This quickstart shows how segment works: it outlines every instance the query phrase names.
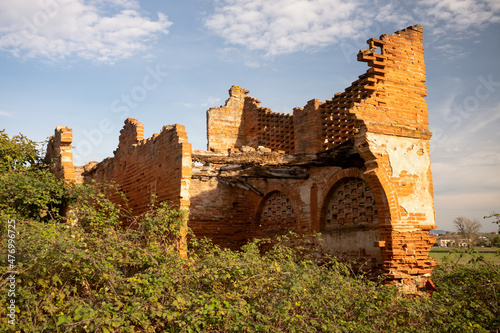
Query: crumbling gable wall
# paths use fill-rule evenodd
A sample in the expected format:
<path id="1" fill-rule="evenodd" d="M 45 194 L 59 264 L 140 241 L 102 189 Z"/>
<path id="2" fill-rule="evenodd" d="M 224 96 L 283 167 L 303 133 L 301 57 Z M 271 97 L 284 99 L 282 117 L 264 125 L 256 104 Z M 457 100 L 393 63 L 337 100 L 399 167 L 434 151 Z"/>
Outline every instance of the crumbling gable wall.
<path id="1" fill-rule="evenodd" d="M 191 204 L 189 225 L 196 235 L 216 238 L 218 244 L 236 249 L 252 238 L 267 238 L 293 231 L 300 234 L 322 232 L 326 251 L 338 254 L 347 254 L 365 257 L 371 266 L 382 265 L 380 249 L 374 244 L 380 240 L 379 223 L 374 195 L 366 182 L 361 167 L 363 162 L 360 156 L 341 166 L 332 166 L 336 160 L 335 156 L 325 157 L 275 154 L 262 151 L 254 151 L 225 154 L 227 165 L 219 166 L 216 161 L 224 154 L 209 154 L 205 152 L 193 151 L 193 160 L 204 162 L 204 166 L 194 167 L 191 185 Z M 255 165 L 246 159 L 249 154 L 255 157 Z M 348 154 L 356 154 L 351 146 Z M 260 159 L 265 160 L 265 165 L 261 164 Z"/>
<path id="2" fill-rule="evenodd" d="M 191 176 L 191 146 L 188 141 L 184 126 L 180 125 L 163 126 L 162 132 L 144 140 L 144 125 L 136 120 L 129 117 L 125 122 L 124 128 L 120 131 L 119 145 L 113 157 L 108 158 L 99 163 L 92 162 L 82 167 L 74 167 L 71 152 L 71 129 L 64 127 L 57 127 L 55 136 L 49 141 L 47 152 L 47 158 L 60 157 L 55 159 L 55 170 L 62 178 L 79 183 L 89 183 L 94 180 L 98 182 L 113 182 L 122 190 L 128 201 L 124 203 L 121 196 L 116 193 L 109 193 L 110 199 L 118 204 L 127 205 L 134 215 L 139 215 L 147 211 L 149 205 L 153 202 L 168 201 L 173 207 L 189 211 L 190 202 L 189 191 Z M 181 237 L 178 248 L 182 255 L 186 255 L 185 237 Z"/>
<path id="3" fill-rule="evenodd" d="M 390 35 L 382 35 L 380 39 L 372 39 L 368 41 L 370 48 L 359 54 L 357 59 L 367 62 L 376 81 L 370 103 L 358 103 L 350 111 L 363 124 L 355 137 L 357 150 L 366 162 L 366 177 L 381 188 L 387 201 L 388 210 L 381 222 L 382 256 L 384 260 L 384 268 L 390 276 L 403 281 L 430 274 L 436 263 L 427 256 L 431 246 L 435 242 L 435 238 L 429 235 L 429 231 L 435 228 L 434 206 L 432 180 L 430 165 L 430 142 L 431 134 L 428 128 L 428 111 L 426 102 L 425 69 L 422 40 L 422 26 L 413 26 Z M 380 49 L 381 54 L 377 53 L 375 48 Z"/>
<path id="4" fill-rule="evenodd" d="M 244 146 L 256 147 L 261 146 L 277 151 L 279 150 L 288 153 L 294 153 L 294 142 L 295 138 L 293 130 L 293 118 L 291 114 L 271 112 L 269 108 L 264 108 L 260 106 L 260 101 L 247 95 L 249 91 L 237 86 L 232 86 L 229 91 L 229 97 L 224 106 L 216 107 L 212 108 L 207 111 L 207 128 L 208 150 L 216 152 L 225 152 L 232 149 L 238 149 Z"/>
<path id="5" fill-rule="evenodd" d="M 119 145 L 114 156 L 94 165 L 84 173 L 85 181 L 95 180 L 99 182 L 115 182 L 124 193 L 128 200 L 128 205 L 135 215 L 144 214 L 154 197 L 160 202 L 166 200 L 177 208 L 189 210 L 190 201 L 188 192 L 191 176 L 191 146 L 188 141 L 184 126 L 180 125 L 164 126 L 161 132 L 147 139 L 143 139 L 144 125 L 136 120 L 129 117 L 125 122 L 125 127 L 120 131 Z"/>
<path id="6" fill-rule="evenodd" d="M 245 103 L 248 91 L 234 85 L 229 91 L 229 99 L 227 99 L 224 106 L 211 108 L 207 112 L 207 131 L 208 151 L 223 152 L 233 148 L 239 148 L 248 144 L 245 131 L 244 118 L 242 117 Z"/>

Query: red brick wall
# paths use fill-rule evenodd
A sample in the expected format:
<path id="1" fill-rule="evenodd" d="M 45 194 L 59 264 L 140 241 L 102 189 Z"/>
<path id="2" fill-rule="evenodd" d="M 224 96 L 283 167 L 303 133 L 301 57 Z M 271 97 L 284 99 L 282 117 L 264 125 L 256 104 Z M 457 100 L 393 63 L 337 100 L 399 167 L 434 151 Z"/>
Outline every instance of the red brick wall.
<path id="1" fill-rule="evenodd" d="M 296 228 L 297 221 L 295 212 L 293 208 L 290 200 L 284 193 L 277 191 L 273 191 L 267 195 L 262 201 L 258 212 L 257 213 L 257 220 L 259 237 L 272 237 L 276 235 L 287 233 L 289 231 L 294 231 Z"/>
<path id="2" fill-rule="evenodd" d="M 125 125 L 121 132 L 119 140 L 119 146 L 113 157 L 107 159 L 93 166 L 86 176 L 87 180 L 94 179 L 99 182 L 114 181 L 123 191 L 128 200 L 129 207 L 133 210 L 134 216 L 146 211 L 154 194 L 157 201 L 169 201 L 173 206 L 183 209 L 188 209 L 190 204 L 188 191 L 191 178 L 191 146 L 188 142 L 184 127 L 180 125 L 164 126 L 160 134 L 154 134 L 151 138 L 143 139 L 144 124 L 130 118 L 125 121 Z"/>
<path id="3" fill-rule="evenodd" d="M 207 112 L 207 131 L 208 151 L 223 152 L 233 148 L 238 148 L 247 144 L 243 113 L 245 101 L 248 91 L 238 86 L 232 86 L 229 91 L 229 97 L 224 106 L 211 108 Z"/>
<path id="4" fill-rule="evenodd" d="M 245 146 L 255 147 L 262 146 L 276 151 L 280 150 L 289 153 L 294 152 L 294 133 L 293 118 L 291 114 L 279 113 L 272 112 L 267 108 L 260 107 L 260 101 L 247 95 L 249 91 L 237 86 L 232 86 L 229 91 L 230 97 L 226 102 L 224 106 L 212 108 L 207 111 L 207 127 L 208 151 L 223 152 Z"/>
<path id="5" fill-rule="evenodd" d="M 368 73 L 361 76 L 349 87 L 342 93 L 337 93 L 332 100 L 328 100 L 323 104 L 319 106 L 322 123 L 321 130 L 321 138 L 320 138 L 322 150 L 330 149 L 346 141 L 354 136 L 354 129 L 359 128 L 361 124 L 351 112 L 354 102 L 362 102 L 366 109 L 373 109 L 375 101 L 371 99 L 373 90 L 373 73 Z"/>
<path id="6" fill-rule="evenodd" d="M 192 179 L 190 189 L 191 202 L 190 209 L 190 217 L 188 225 L 195 235 L 200 238 L 207 237 L 212 239 L 215 243 L 229 248 L 237 249 L 257 236 L 256 216 L 259 203 L 261 198 L 257 194 L 248 192 L 222 183 L 215 177 L 196 177 Z"/>
<path id="7" fill-rule="evenodd" d="M 323 124 L 321 111 L 321 107 L 324 103 L 320 102 L 317 98 L 309 101 L 304 108 L 295 108 L 293 114 L 295 141 L 295 153 L 316 153 L 323 150 Z"/>
<path id="8" fill-rule="evenodd" d="M 422 26 L 413 26 L 390 35 L 368 40 L 368 49 L 360 51 L 358 60 L 368 63 L 369 69 L 341 93 L 323 103 L 313 99 L 303 109 L 295 108 L 293 117 L 294 149 L 281 148 L 290 153 L 313 153 L 332 148 L 350 139 L 355 139 L 356 148 L 365 161 L 366 170 L 363 175 L 373 193 L 376 204 L 380 231 L 366 236 L 356 235 L 363 239 L 363 246 L 368 248 L 370 240 L 374 240 L 380 248 L 381 259 L 386 272 L 391 272 L 395 280 L 410 280 L 419 285 L 422 274 L 430 272 L 436 263 L 428 257 L 428 252 L 435 239 L 428 234 L 435 227 L 432 186 L 432 176 L 430 172 L 428 114 L 426 101 L 425 70 L 422 41 Z M 261 131 L 269 129 L 270 122 L 263 122 L 256 111 L 260 110 L 274 119 L 275 114 L 266 109 L 262 109 L 254 99 L 246 99 L 243 115 L 247 144 L 253 146 L 261 145 L 276 149 L 281 149 L 269 142 L 270 137 L 281 141 L 279 130 L 267 136 Z M 322 192 L 327 188 L 312 183 L 308 194 L 315 199 L 304 206 L 293 199 L 294 190 L 288 192 L 290 199 L 301 210 L 297 213 L 298 223 L 313 228 L 318 225 L 317 208 L 309 206 L 313 201 L 322 206 Z M 296 182 L 291 180 L 280 180 L 282 186 Z M 304 189 L 299 197 L 304 198 Z"/>
<path id="9" fill-rule="evenodd" d="M 373 79 L 373 92 L 368 99 L 356 103 L 349 111 L 362 124 L 355 135 L 357 150 L 366 161 L 367 170 L 364 175 L 381 190 L 382 196 L 378 200 L 386 200 L 388 204 L 386 218 L 381 220 L 381 251 L 385 269 L 395 280 L 403 283 L 409 290 L 424 283 L 423 275 L 431 272 L 436 262 L 428 257 L 428 253 L 436 238 L 429 235 L 429 231 L 435 228 L 432 177 L 430 169 L 430 149 L 429 142 L 431 135 L 428 129 L 428 111 L 426 101 L 425 70 L 422 41 L 422 26 L 413 26 L 390 35 L 383 35 L 378 39 L 372 39 L 368 41 L 370 48 L 361 52 L 358 56 L 359 60 L 367 62 Z"/>
<path id="10" fill-rule="evenodd" d="M 230 98 L 224 107 L 209 109 L 208 132 L 209 150 L 222 151 L 247 145 L 254 147 L 261 145 L 274 150 L 282 150 L 288 153 L 312 153 L 331 148 L 353 137 L 355 128 L 367 127 L 370 132 L 429 139 L 427 106 L 424 98 L 426 94 L 425 77 L 425 66 L 423 57 L 422 30 L 421 26 L 413 26 L 390 35 L 384 35 L 379 39 L 372 38 L 368 42 L 369 48 L 360 52 L 358 60 L 366 62 L 370 68 L 341 93 L 337 93 L 332 99 L 322 103 L 317 100 L 312 100 L 303 108 L 295 108 L 293 115 L 273 112 L 269 109 L 260 107 L 260 101 L 246 95 L 249 91 L 233 86 L 230 91 Z"/>
<path id="11" fill-rule="evenodd" d="M 256 148 L 261 145 L 274 151 L 282 151 L 288 153 L 294 153 L 294 130 L 293 115 L 291 114 L 273 112 L 269 109 L 260 107 L 260 102 L 252 98 L 247 98 L 245 105 L 245 126 L 248 143 L 246 145 Z"/>
<path id="12" fill-rule="evenodd" d="M 326 230 L 333 229 L 339 226 L 346 225 L 378 225 L 378 214 L 373 194 L 367 182 L 359 178 L 344 178 L 343 181 L 336 185 L 330 192 L 325 200 L 324 209 L 324 214 L 321 223 L 321 230 Z"/>
<path id="13" fill-rule="evenodd" d="M 378 266 L 381 262 L 380 248 L 374 247 L 374 242 L 380 241 L 377 210 L 374 201 L 375 194 L 370 191 L 370 187 L 363 179 L 362 171 L 356 168 L 344 169 L 337 167 L 312 167 L 308 180 L 300 179 L 274 179 L 248 178 L 244 181 L 263 194 L 261 195 L 228 185 L 215 177 L 198 177 L 192 180 L 190 189 L 191 201 L 189 226 L 197 236 L 210 238 L 220 245 L 232 248 L 237 248 L 254 238 L 266 238 L 292 231 L 301 233 L 308 232 L 322 232 L 325 243 L 325 250 L 335 254 L 344 253 L 359 255 L 373 259 L 372 265 Z M 350 193 L 350 214 L 358 214 L 356 223 L 345 223 L 340 226 L 339 220 L 331 221 L 339 224 L 337 229 L 320 227 L 328 218 L 324 213 L 332 203 L 333 193 L 340 188 L 348 188 L 350 192 L 356 190 L 356 194 Z M 363 215 L 366 221 L 359 221 Z M 359 208 L 364 204 L 366 208 Z"/>
<path id="14" fill-rule="evenodd" d="M 390 35 L 382 35 L 380 39 L 372 39 L 368 41 L 371 48 L 379 48 L 381 54 L 373 53 L 360 56 L 360 60 L 368 63 L 377 81 L 374 93 L 378 102 L 377 114 L 360 112 L 358 117 L 363 119 L 369 131 L 394 135 L 430 139 L 430 135 L 428 127 L 428 112 L 425 98 L 427 94 L 425 82 L 426 80 L 423 43 L 423 31 L 421 26 L 412 26 Z"/>

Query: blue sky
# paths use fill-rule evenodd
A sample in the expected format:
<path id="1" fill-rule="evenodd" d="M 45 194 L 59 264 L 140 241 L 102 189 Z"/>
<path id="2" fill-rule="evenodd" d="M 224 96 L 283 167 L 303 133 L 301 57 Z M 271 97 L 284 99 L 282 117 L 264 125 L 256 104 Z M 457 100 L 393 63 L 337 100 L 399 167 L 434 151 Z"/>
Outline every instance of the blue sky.
<path id="1" fill-rule="evenodd" d="M 366 64 L 355 62 L 357 50 L 366 48 L 365 40 L 417 24 L 423 24 L 430 126 L 434 134 L 431 153 L 437 224 L 440 229 L 453 230 L 452 220 L 460 215 L 482 221 L 484 231 L 496 231 L 498 227 L 482 217 L 494 210 L 500 212 L 500 0 L 417 0 L 413 1 L 299 0 L 185 0 L 181 1 L 93 0 L 18 0 L 0 2 L 0 126 L 11 135 L 22 133 L 37 141 L 44 141 L 59 124 L 73 129 L 75 163 L 80 164 L 112 156 L 125 118 L 132 117 L 144 123 L 146 137 L 160 131 L 163 125 L 178 123 L 186 126 L 189 139 L 194 148 L 206 149 L 205 112 L 209 107 L 222 105 L 228 96 L 227 90 L 234 84 L 244 87 L 266 107 L 278 112 L 289 112 L 314 98 L 324 100 L 343 90 L 367 69 Z"/>

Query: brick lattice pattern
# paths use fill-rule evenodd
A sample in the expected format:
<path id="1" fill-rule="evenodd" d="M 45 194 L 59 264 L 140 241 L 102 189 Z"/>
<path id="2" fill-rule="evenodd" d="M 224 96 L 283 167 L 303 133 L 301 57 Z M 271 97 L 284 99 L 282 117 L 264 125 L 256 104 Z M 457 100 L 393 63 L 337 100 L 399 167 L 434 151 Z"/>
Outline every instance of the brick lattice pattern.
<path id="1" fill-rule="evenodd" d="M 288 197 L 284 194 L 280 192 L 274 192 L 265 200 L 259 220 L 259 226 L 264 233 L 272 233 L 270 234 L 282 233 L 288 231 L 295 230 L 296 219 L 294 210 Z"/>
<path id="2" fill-rule="evenodd" d="M 364 180 L 357 178 L 348 178 L 334 189 L 326 203 L 326 213 L 322 226 L 322 230 L 328 230 L 340 225 L 349 224 L 358 224 L 360 223 L 373 225 L 378 224 L 378 212 L 374 200 L 374 196 L 368 184 Z"/>

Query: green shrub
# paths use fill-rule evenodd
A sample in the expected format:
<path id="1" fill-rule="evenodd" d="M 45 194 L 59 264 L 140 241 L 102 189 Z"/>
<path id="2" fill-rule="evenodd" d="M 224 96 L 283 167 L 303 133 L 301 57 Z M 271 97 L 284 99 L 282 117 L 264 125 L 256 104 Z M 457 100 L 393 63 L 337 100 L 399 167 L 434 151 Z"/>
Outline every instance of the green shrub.
<path id="1" fill-rule="evenodd" d="M 9 214 L 9 216 L 19 219 L 33 219 L 41 221 L 59 220 L 64 213 L 71 199 L 71 189 L 51 173 L 47 165 L 44 165 L 36 147 L 36 142 L 30 140 L 20 134 L 11 138 L 2 130 L 0 134 L 0 216 Z"/>
<path id="2" fill-rule="evenodd" d="M 180 225 L 176 217 L 169 215 L 170 211 L 165 204 L 154 215 L 154 220 L 150 218 L 136 220 L 137 227 L 141 232 L 134 229 L 99 222 L 105 215 L 97 209 L 93 217 L 90 209 L 86 212 L 86 218 L 95 223 L 82 226 L 77 223 L 56 222 L 42 222 L 34 220 L 16 220 L 16 228 L 19 233 L 16 239 L 17 280 L 16 301 L 19 312 L 17 327 L 20 331 L 41 332 L 71 331 L 102 332 L 119 330 L 126 332 L 137 330 L 153 331 L 162 325 L 157 323 L 156 313 L 162 308 L 157 298 L 165 291 L 165 286 L 171 282 L 170 273 L 175 275 L 182 271 L 182 260 L 174 248 L 164 246 L 170 236 L 170 243 L 174 242 L 177 234 L 171 226 L 172 234 L 168 235 L 155 232 L 169 224 Z M 6 229 L 7 219 L 2 221 L 2 244 L 6 244 Z M 7 302 L 7 293 L 1 293 L 0 299 L 3 305 Z M 4 306 L 0 311 L 0 317 L 6 320 L 6 310 Z M 2 255 L 2 265 L 8 260 Z M 3 271 L 9 271 L 8 267 L 3 266 Z M 1 324 L 6 327 L 6 321 Z"/>
<path id="3" fill-rule="evenodd" d="M 37 143 L 20 134 L 9 138 L 8 134 L 4 130 L 0 130 L 0 175 L 16 169 L 22 169 L 37 164 L 40 160 L 37 148 L 36 149 Z"/>
<path id="4" fill-rule="evenodd" d="M 2 213 L 17 217 L 17 219 L 33 219 L 43 221 L 60 220 L 72 198 L 70 188 L 52 174 L 48 169 L 36 166 L 29 169 L 18 170 L 0 175 L 0 209 Z"/>
<path id="5" fill-rule="evenodd" d="M 279 241 L 266 254 L 261 254 L 259 240 L 250 243 L 237 252 L 213 245 L 207 240 L 194 240 L 190 258 L 180 258 L 172 247 L 158 246 L 165 240 L 155 232 L 156 228 L 141 228 L 141 232 L 132 229 L 108 228 L 103 233 L 89 232 L 80 227 L 62 223 L 44 223 L 37 221 L 25 221 L 18 224 L 20 232 L 18 290 L 17 300 L 19 305 L 18 330 L 34 332 L 212 332 L 254 331 L 285 332 L 485 332 L 498 326 L 498 298 L 500 280 L 496 267 L 477 264 L 454 266 L 444 265 L 435 269 L 434 278 L 440 290 L 431 296 L 401 295 L 396 288 L 384 286 L 361 275 L 353 275 L 350 268 L 332 258 L 328 261 L 317 262 L 301 250 L 290 246 L 288 240 Z M 0 296 L 0 302 L 6 303 L 5 293 Z M 1 308 L 0 315 L 5 319 L 5 308 Z M 166 214 L 163 224 L 172 219 Z"/>
<path id="6" fill-rule="evenodd" d="M 433 295 L 434 300 L 441 310 L 441 316 L 454 318 L 458 322 L 462 322 L 471 323 L 471 326 L 477 325 L 493 330 L 491 331 L 500 330 L 500 265 L 491 264 L 483 260 L 479 256 L 465 264 L 457 264 L 450 261 L 445 261 L 436 268 L 433 273 L 433 279 L 439 286 L 440 292 Z"/>

